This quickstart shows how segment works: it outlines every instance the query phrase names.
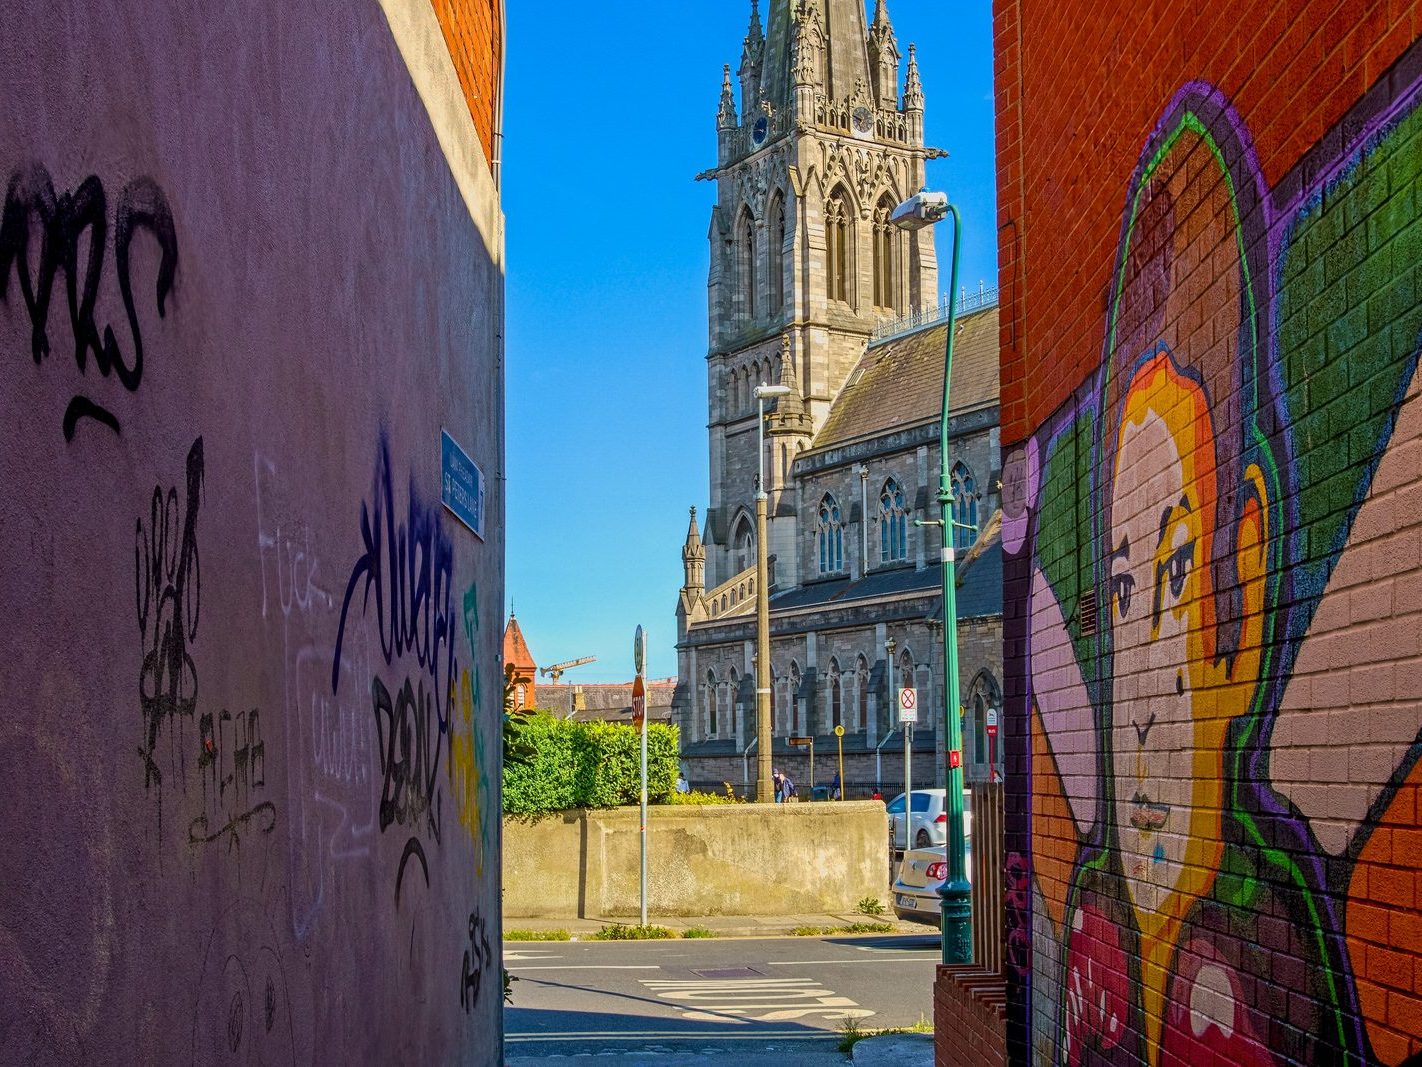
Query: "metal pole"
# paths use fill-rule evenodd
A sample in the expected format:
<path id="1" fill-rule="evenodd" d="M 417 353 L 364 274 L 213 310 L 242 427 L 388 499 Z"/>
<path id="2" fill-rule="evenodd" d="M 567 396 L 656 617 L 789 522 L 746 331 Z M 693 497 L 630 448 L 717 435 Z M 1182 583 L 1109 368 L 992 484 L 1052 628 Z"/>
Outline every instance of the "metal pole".
<path id="1" fill-rule="evenodd" d="M 912 773 L 911 769 L 912 749 L 912 723 L 904 723 L 904 783 L 905 805 L 905 839 L 904 846 L 906 851 L 913 847 L 912 826 Z"/>
<path id="2" fill-rule="evenodd" d="M 641 821 L 640 909 L 642 926 L 646 927 L 648 919 L 648 895 L 647 891 L 648 879 L 647 786 L 647 720 L 644 713 L 640 735 L 640 754 L 641 786 L 640 799 Z"/>
<path id="3" fill-rule="evenodd" d="M 813 792 L 815 784 L 814 757 L 814 741 L 811 737 L 809 747 L 809 759 L 810 799 L 813 799 Z"/>
<path id="4" fill-rule="evenodd" d="M 843 730 L 843 726 L 838 726 L 836 731 L 838 750 L 839 797 L 836 799 L 843 800 L 846 792 L 846 785 L 844 773 L 843 750 L 842 746 Z"/>
<path id="5" fill-rule="evenodd" d="M 648 803 L 647 772 L 648 750 L 648 726 L 645 702 L 645 635 L 640 643 L 637 669 L 638 689 L 643 692 L 640 734 L 640 921 L 644 928 L 648 922 Z"/>
<path id="6" fill-rule="evenodd" d="M 949 455 L 950 397 L 955 328 L 956 304 L 951 295 L 948 316 L 940 432 L 940 480 L 938 496 L 941 524 L 942 594 L 944 610 L 943 638 L 945 674 L 944 692 L 945 746 L 948 762 L 946 784 L 948 815 L 948 836 L 947 845 L 948 875 L 941 889 L 942 956 L 944 964 L 971 963 L 973 954 L 971 931 L 971 890 L 967 877 L 965 847 L 961 721 L 957 711 L 959 688 L 956 638 L 957 618 Z M 949 294 L 957 292 L 962 223 L 958 208 L 950 203 L 947 208 L 953 219 L 953 246 Z"/>
<path id="7" fill-rule="evenodd" d="M 768 497 L 765 490 L 764 433 L 764 397 L 758 397 L 758 477 L 756 498 L 757 584 L 757 638 L 756 687 L 757 737 L 758 742 L 756 802 L 769 803 L 773 800 L 772 767 L 772 739 L 770 708 L 770 652 L 768 586 L 767 524 Z"/>

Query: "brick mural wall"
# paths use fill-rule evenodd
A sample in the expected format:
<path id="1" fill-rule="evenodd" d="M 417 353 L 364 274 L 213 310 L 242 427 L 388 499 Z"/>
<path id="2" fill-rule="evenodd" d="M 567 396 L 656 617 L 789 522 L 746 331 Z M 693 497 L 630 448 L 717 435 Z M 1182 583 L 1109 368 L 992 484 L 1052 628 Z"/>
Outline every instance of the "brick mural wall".
<path id="1" fill-rule="evenodd" d="M 1010 0 L 996 7 L 1002 314 L 1007 778 L 1009 783 L 1006 897 L 1010 1052 L 1014 1063 L 1418 1064 L 1422 1059 L 1422 425 L 1417 284 L 1422 232 L 1422 4 L 1406 3 L 1149 4 L 1126 13 L 1116 5 Z"/>
<path id="2" fill-rule="evenodd" d="M 494 136 L 502 132 L 498 129 L 503 67 L 503 4 L 498 0 L 430 0 L 435 11 L 478 134 L 485 158 L 492 165 L 495 159 Z"/>

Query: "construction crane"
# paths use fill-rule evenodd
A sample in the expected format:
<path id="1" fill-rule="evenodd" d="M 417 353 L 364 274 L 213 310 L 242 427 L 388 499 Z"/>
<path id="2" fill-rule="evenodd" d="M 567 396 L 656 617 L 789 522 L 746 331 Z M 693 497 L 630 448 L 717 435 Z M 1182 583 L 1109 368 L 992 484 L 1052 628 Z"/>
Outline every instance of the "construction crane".
<path id="1" fill-rule="evenodd" d="M 562 675 L 566 670 L 595 661 L 596 656 L 587 656 L 581 658 L 540 668 L 540 673 L 546 677 L 551 677 L 553 684 L 558 684 Z"/>

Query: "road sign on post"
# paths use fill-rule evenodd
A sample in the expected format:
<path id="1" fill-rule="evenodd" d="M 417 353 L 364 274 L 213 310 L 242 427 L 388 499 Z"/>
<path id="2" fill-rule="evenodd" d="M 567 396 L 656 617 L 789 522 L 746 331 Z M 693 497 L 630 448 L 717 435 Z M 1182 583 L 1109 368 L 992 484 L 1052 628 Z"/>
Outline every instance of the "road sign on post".
<path id="1" fill-rule="evenodd" d="M 814 772 L 814 736 L 791 736 L 788 740 L 789 745 L 809 748 L 809 778 L 810 798 L 813 799 L 813 792 L 815 779 Z"/>
<path id="2" fill-rule="evenodd" d="M 898 692 L 899 723 L 903 725 L 908 724 L 917 724 L 918 720 L 917 697 L 917 691 L 913 688 L 900 688 Z"/>
<path id="3" fill-rule="evenodd" d="M 631 702 L 633 723 L 640 730 L 645 724 L 645 688 L 643 678 L 639 673 L 634 679 Z"/>

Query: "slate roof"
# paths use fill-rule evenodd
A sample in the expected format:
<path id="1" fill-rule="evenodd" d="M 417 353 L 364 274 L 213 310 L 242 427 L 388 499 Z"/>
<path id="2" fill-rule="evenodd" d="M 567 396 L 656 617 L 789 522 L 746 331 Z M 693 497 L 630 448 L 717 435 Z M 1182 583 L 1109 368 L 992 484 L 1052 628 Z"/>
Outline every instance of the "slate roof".
<path id="1" fill-rule="evenodd" d="M 572 693 L 579 693 L 584 705 L 573 717 L 580 721 L 599 720 L 617 722 L 632 722 L 631 705 L 632 682 L 627 683 L 541 684 L 537 690 L 537 705 L 560 716 L 566 715 Z M 649 721 L 670 722 L 672 702 L 676 679 L 660 679 L 646 682 Z"/>
<path id="2" fill-rule="evenodd" d="M 771 612 L 802 608 L 841 605 L 858 600 L 917 593 L 933 596 L 941 589 L 941 564 L 934 563 L 921 570 L 902 568 L 875 571 L 858 580 L 843 579 L 811 583 L 771 597 Z M 996 616 L 1003 613 L 1003 561 L 1001 541 L 999 536 L 987 544 L 970 565 L 960 567 L 957 591 L 957 612 L 960 620 Z"/>
<path id="3" fill-rule="evenodd" d="M 836 399 L 811 448 L 816 450 L 939 419 L 941 413 L 944 353 L 947 321 L 870 346 Z M 999 392 L 998 310 L 996 306 L 957 317 L 951 411 L 957 414 L 997 404 Z"/>

